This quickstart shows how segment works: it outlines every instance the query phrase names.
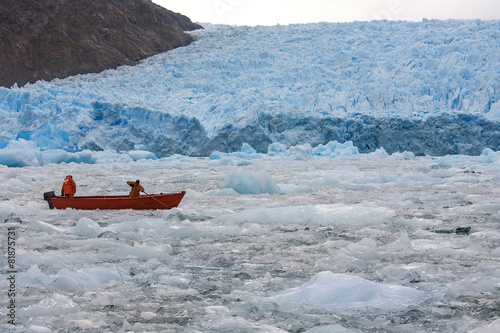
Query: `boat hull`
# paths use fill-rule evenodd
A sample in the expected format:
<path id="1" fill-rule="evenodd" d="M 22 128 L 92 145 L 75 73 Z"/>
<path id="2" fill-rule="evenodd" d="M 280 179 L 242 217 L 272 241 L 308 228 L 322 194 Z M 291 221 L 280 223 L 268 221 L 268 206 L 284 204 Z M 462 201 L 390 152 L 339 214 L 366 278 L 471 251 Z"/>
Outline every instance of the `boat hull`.
<path id="1" fill-rule="evenodd" d="M 83 210 L 103 210 L 124 209 L 145 210 L 168 209 L 177 207 L 185 195 L 185 191 L 177 193 L 142 195 L 137 198 L 131 198 L 128 196 L 82 196 L 71 198 L 71 199 L 63 197 L 51 197 L 50 202 L 55 209 L 65 209 L 69 208 Z"/>

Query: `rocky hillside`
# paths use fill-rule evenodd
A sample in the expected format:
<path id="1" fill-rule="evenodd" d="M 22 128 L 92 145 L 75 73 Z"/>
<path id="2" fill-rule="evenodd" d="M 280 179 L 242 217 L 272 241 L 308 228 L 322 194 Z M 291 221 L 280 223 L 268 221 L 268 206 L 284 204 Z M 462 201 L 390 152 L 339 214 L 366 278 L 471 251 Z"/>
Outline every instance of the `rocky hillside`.
<path id="1" fill-rule="evenodd" d="M 123 65 L 131 65 L 144 58 L 178 47 L 188 45 L 193 39 L 183 31 L 193 30 L 202 28 L 183 15 L 171 12 L 147 0 L 0 0 L 0 86 L 10 87 L 16 82 L 19 86 L 42 79 L 49 80 L 80 74 L 97 72 Z"/>

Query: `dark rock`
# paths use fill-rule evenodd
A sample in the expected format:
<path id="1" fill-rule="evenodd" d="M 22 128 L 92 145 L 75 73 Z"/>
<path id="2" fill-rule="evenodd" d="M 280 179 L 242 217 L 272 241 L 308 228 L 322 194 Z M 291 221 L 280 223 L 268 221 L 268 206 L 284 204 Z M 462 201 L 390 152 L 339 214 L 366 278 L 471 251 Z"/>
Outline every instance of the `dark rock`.
<path id="1" fill-rule="evenodd" d="M 87 149 L 93 151 L 103 151 L 103 149 L 93 141 L 88 141 L 90 142 L 86 142 L 82 147 L 82 149 Z"/>
<path id="2" fill-rule="evenodd" d="M 456 234 L 469 235 L 471 230 L 471 227 L 460 227 L 455 230 Z"/>
<path id="3" fill-rule="evenodd" d="M 249 274 L 244 272 L 241 272 L 235 275 L 234 276 L 234 277 L 239 279 L 242 280 L 251 280 L 252 278 Z"/>
<path id="4" fill-rule="evenodd" d="M 471 227 L 460 227 L 453 230 L 434 230 L 435 233 L 446 234 L 452 234 L 465 235 L 469 235 L 471 230 Z"/>
<path id="5" fill-rule="evenodd" d="M 9 217 L 5 219 L 4 218 L 4 223 L 23 223 L 21 219 L 22 218 L 16 217 Z"/>
<path id="6" fill-rule="evenodd" d="M 80 74 L 98 72 L 124 65 L 132 65 L 140 60 L 177 47 L 186 46 L 192 41 L 192 37 L 184 32 L 202 28 L 183 15 L 169 11 L 147 0 L 0 0 L 0 85 L 9 87 L 16 83 L 20 86 L 40 80 L 50 80 Z"/>

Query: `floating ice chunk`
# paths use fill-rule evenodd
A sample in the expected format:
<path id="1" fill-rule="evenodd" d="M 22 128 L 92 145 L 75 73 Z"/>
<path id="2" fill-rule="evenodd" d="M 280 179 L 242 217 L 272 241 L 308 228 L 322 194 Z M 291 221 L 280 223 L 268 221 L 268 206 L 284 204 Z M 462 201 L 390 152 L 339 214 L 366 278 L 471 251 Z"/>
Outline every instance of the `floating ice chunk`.
<path id="1" fill-rule="evenodd" d="M 356 269 L 362 269 L 366 267 L 367 266 L 366 262 L 362 259 L 357 258 L 353 257 L 353 253 L 349 253 L 349 255 L 342 253 L 338 253 L 338 254 L 330 258 L 326 261 L 330 264 L 333 265 L 339 269 L 343 271 L 348 271 Z"/>
<path id="2" fill-rule="evenodd" d="M 72 163 L 72 162 L 77 163 L 83 163 L 92 164 L 96 163 L 97 158 L 95 158 L 90 150 L 86 150 L 79 152 L 73 153 L 60 149 L 52 149 L 41 152 L 43 163 L 44 165 L 49 164 Z"/>
<path id="3" fill-rule="evenodd" d="M 287 151 L 287 156 L 289 159 L 296 160 L 309 160 L 313 159 L 313 152 L 312 147 L 309 143 L 305 143 L 307 144 L 290 147 Z"/>
<path id="4" fill-rule="evenodd" d="M 469 333 L 496 333 L 500 332 L 500 319 L 498 319 L 489 325 L 474 329 L 468 332 Z"/>
<path id="5" fill-rule="evenodd" d="M 123 322 L 122 328 L 117 332 L 119 333 L 123 333 L 131 331 L 133 328 L 131 324 L 125 319 Z"/>
<path id="6" fill-rule="evenodd" d="M 493 257 L 497 257 L 500 258 L 500 247 L 499 247 L 494 250 L 490 252 L 489 256 Z"/>
<path id="7" fill-rule="evenodd" d="M 242 147 L 240 152 L 225 153 L 218 151 L 214 151 L 210 154 L 209 159 L 212 160 L 225 160 L 224 163 L 227 164 L 231 163 L 232 158 L 249 160 L 256 159 L 262 159 L 263 155 L 256 152 L 256 150 L 247 143 L 242 143 Z"/>
<path id="8" fill-rule="evenodd" d="M 225 153 L 218 151 L 214 151 L 210 154 L 209 159 L 212 160 L 219 160 L 224 158 L 225 157 L 230 156 L 226 153 Z"/>
<path id="9" fill-rule="evenodd" d="M 352 141 L 348 141 L 344 143 L 340 143 L 336 141 L 331 141 L 325 145 L 321 144 L 314 148 L 313 149 L 313 154 L 319 156 L 323 156 L 332 158 L 340 156 L 350 156 L 359 154 L 358 148 L 354 146 Z"/>
<path id="10" fill-rule="evenodd" d="M 7 216 L 12 215 L 17 213 L 18 208 L 11 204 L 6 202 L 0 202 L 0 216 Z"/>
<path id="11" fill-rule="evenodd" d="M 387 152 L 382 146 L 381 148 L 375 149 L 377 150 L 373 152 L 368 154 L 369 155 L 374 158 L 386 158 L 390 156 Z"/>
<path id="12" fill-rule="evenodd" d="M 94 298 L 91 303 L 97 306 L 101 306 L 101 307 L 109 305 L 112 305 L 112 303 L 109 298 L 105 295 L 101 295 Z"/>
<path id="13" fill-rule="evenodd" d="M 208 196 L 236 196 L 240 194 L 237 192 L 232 188 L 222 188 L 224 189 L 220 189 L 210 190 L 205 193 Z"/>
<path id="14" fill-rule="evenodd" d="M 31 202 L 26 203 L 23 207 L 19 209 L 18 213 L 20 214 L 27 215 L 35 215 L 39 214 L 42 209 L 42 207 L 46 207 L 47 206 L 42 204 L 38 202 L 29 201 Z"/>
<path id="15" fill-rule="evenodd" d="M 145 311 L 140 313 L 140 317 L 145 320 L 150 320 L 156 317 L 158 315 L 154 314 L 156 313 L 150 312 Z"/>
<path id="16" fill-rule="evenodd" d="M 379 284 L 369 281 L 357 276 L 344 274 L 337 274 L 327 271 L 316 275 L 308 282 L 298 287 L 287 290 L 282 293 L 270 298 L 273 302 L 280 304 L 295 303 L 306 304 L 311 306 L 333 308 L 340 307 L 344 309 L 349 308 L 354 309 L 370 307 L 378 308 L 386 310 L 397 309 L 403 306 L 408 306 L 420 302 L 425 294 L 421 291 L 415 289 L 402 286 Z"/>
<path id="17" fill-rule="evenodd" d="M 406 254 L 409 253 L 413 252 L 411 241 L 408 236 L 407 232 L 402 232 L 401 238 L 385 246 L 384 250 L 389 253 L 398 253 L 398 255 Z"/>
<path id="18" fill-rule="evenodd" d="M 47 285 L 51 284 L 54 280 L 54 277 L 49 275 L 43 274 L 38 265 L 34 264 L 36 265 L 31 265 L 29 269 L 24 273 L 21 273 L 19 278 L 24 284 L 31 285 Z"/>
<path id="19" fill-rule="evenodd" d="M 241 152 L 225 153 L 217 151 L 214 151 L 210 154 L 209 159 L 212 160 L 218 160 L 229 159 L 231 160 L 232 158 L 239 159 L 249 160 L 256 159 L 260 159 L 264 156 L 261 154 L 254 152 L 246 153 L 248 152 Z M 254 149 L 250 147 L 249 145 L 250 149 Z M 228 162 L 227 160 L 226 163 Z"/>
<path id="20" fill-rule="evenodd" d="M 286 147 L 284 144 L 278 143 L 273 143 L 268 146 L 268 150 L 267 154 L 270 156 L 275 156 L 286 153 L 287 148 Z"/>
<path id="21" fill-rule="evenodd" d="M 279 184 L 278 186 L 281 190 L 282 193 L 312 193 L 316 191 L 310 186 L 308 185 L 283 184 Z"/>
<path id="22" fill-rule="evenodd" d="M 54 163 L 54 164 L 65 163 L 77 162 L 79 158 L 78 159 L 78 155 L 74 153 L 70 153 L 64 150 L 60 149 L 51 149 L 53 150 L 49 150 L 42 153 L 42 157 L 43 163 L 44 165 Z"/>
<path id="23" fill-rule="evenodd" d="M 58 276 L 55 280 L 53 284 L 53 287 L 58 290 L 75 290 L 80 286 L 82 285 L 80 283 L 75 277 L 71 276 L 64 275 L 62 276 Z"/>
<path id="24" fill-rule="evenodd" d="M 410 263 L 412 264 L 405 265 L 397 264 L 389 265 L 380 270 L 380 273 L 387 278 L 394 280 L 398 279 L 399 280 L 409 282 L 419 282 L 427 275 L 429 271 L 432 272 L 435 268 L 425 263 Z"/>
<path id="25" fill-rule="evenodd" d="M 96 222 L 86 217 L 82 217 L 76 224 L 74 228 L 74 233 L 79 236 L 82 236 L 95 237 L 104 232 L 104 229 L 99 226 Z"/>
<path id="26" fill-rule="evenodd" d="M 256 150 L 248 144 L 247 143 L 243 143 L 242 145 L 241 152 L 244 153 L 248 154 L 252 154 L 256 153 Z"/>
<path id="27" fill-rule="evenodd" d="M 51 234 L 61 233 L 65 231 L 62 229 L 45 222 L 37 221 L 33 221 L 29 223 L 28 227 L 28 231 L 39 232 L 43 232 Z"/>
<path id="28" fill-rule="evenodd" d="M 280 189 L 275 183 L 271 176 L 266 171 L 248 171 L 240 168 L 229 171 L 222 182 L 218 187 L 222 189 L 227 188 L 231 188 L 240 194 L 261 194 L 265 193 L 274 194 L 282 193 Z"/>
<path id="29" fill-rule="evenodd" d="M 385 207 L 379 207 L 370 203 L 363 203 L 358 205 L 348 206 L 343 204 L 296 206 L 279 207 L 271 208 L 250 209 L 240 212 L 229 214 L 225 214 L 218 217 L 222 220 L 230 220 L 238 223 L 249 222 L 263 224 L 287 224 L 310 225 L 371 225 L 392 224 L 394 219 L 395 213 L 394 211 Z"/>
<path id="30" fill-rule="evenodd" d="M 127 256 L 136 257 L 142 260 L 157 259 L 162 260 L 166 260 L 170 259 L 170 255 L 172 252 L 171 246 L 167 244 L 163 245 L 153 246 L 146 244 L 141 244 L 135 243 L 134 246 L 127 245 L 125 244 L 118 247 L 116 251 L 116 254 L 121 257 L 129 257 Z"/>
<path id="31" fill-rule="evenodd" d="M 35 325 L 30 325 L 26 331 L 26 333 L 51 333 L 52 331 L 52 330 L 46 327 Z"/>
<path id="32" fill-rule="evenodd" d="M 481 156 L 489 156 L 496 155 L 496 154 L 493 150 L 489 148 L 486 148 L 482 151 Z"/>
<path id="33" fill-rule="evenodd" d="M 104 229 L 121 235 L 119 236 L 127 238 L 127 233 L 133 234 L 133 238 L 137 238 L 138 235 L 142 235 L 144 233 L 148 233 L 149 236 L 154 236 L 158 235 L 158 232 L 163 230 L 168 229 L 167 223 L 164 219 L 154 218 L 142 218 L 138 220 L 134 219 L 135 220 L 124 221 L 121 223 L 114 224 Z M 171 213 L 171 211 L 163 212 L 163 214 Z"/>
<path id="34" fill-rule="evenodd" d="M 305 332 L 306 333 L 362 333 L 362 331 L 358 329 L 351 329 L 338 325 L 327 325 L 325 326 L 317 326 Z"/>
<path id="35" fill-rule="evenodd" d="M 20 179 L 14 178 L 7 180 L 3 182 L 3 189 L 8 191 L 24 193 L 29 187 L 26 183 L 23 183 Z"/>
<path id="36" fill-rule="evenodd" d="M 20 139 L 15 141 L 9 141 L 6 147 L 0 150 L 0 164 L 10 167 L 38 166 L 43 165 L 42 155 L 40 151 L 33 142 L 24 140 L 25 139 Z"/>
<path id="37" fill-rule="evenodd" d="M 65 315 L 78 312 L 80 311 L 80 307 L 69 298 L 65 296 L 57 294 L 52 294 L 44 299 L 37 303 L 24 308 L 20 315 L 20 316 L 28 318 L 38 317 L 45 316 L 56 316 Z"/>
<path id="38" fill-rule="evenodd" d="M 247 320 L 239 316 L 231 315 L 231 311 L 227 307 L 221 306 L 206 306 L 205 311 L 206 319 L 203 327 L 205 332 L 258 332 L 281 333 L 286 333 L 287 331 L 282 330 L 273 326 L 258 324 Z"/>
<path id="39" fill-rule="evenodd" d="M 147 159 L 154 160 L 158 159 L 156 155 L 151 152 L 147 151 L 137 150 L 133 150 L 135 151 L 128 151 L 127 153 L 133 161 L 139 161 L 137 160 Z"/>
<path id="40" fill-rule="evenodd" d="M 398 218 L 394 221 L 394 225 L 403 226 L 414 226 L 412 227 L 419 226 L 423 226 L 421 227 L 428 226 L 437 226 L 442 225 L 443 222 L 440 220 L 429 219 L 415 218 L 407 219 L 400 217 L 402 218 Z"/>
<path id="41" fill-rule="evenodd" d="M 116 151 L 105 149 L 107 150 L 95 152 L 92 154 L 95 155 L 95 163 L 98 164 L 104 164 L 117 162 L 122 163 L 126 163 L 133 162 L 133 159 L 127 154 L 122 154 L 116 152 Z"/>
<path id="42" fill-rule="evenodd" d="M 115 267 L 114 268 L 108 267 L 95 267 L 89 268 L 80 269 L 75 271 L 67 269 L 60 270 L 57 274 L 57 278 L 54 282 L 53 286 L 57 289 L 67 290 L 74 290 L 78 287 L 85 289 L 90 288 L 99 288 L 104 287 L 104 285 L 118 281 L 122 281 L 126 278 L 119 268 Z"/>
<path id="43" fill-rule="evenodd" d="M 500 211 L 500 201 L 486 201 L 488 202 L 483 202 L 476 205 L 475 208 L 476 210 L 480 211 L 484 211 L 493 212 Z"/>
<path id="44" fill-rule="evenodd" d="M 491 274 L 487 273 L 480 277 L 475 276 L 471 278 L 470 277 L 457 281 L 447 284 L 446 289 L 447 294 L 451 296 L 469 295 L 471 293 L 494 293 L 500 286 L 500 269 L 495 269 Z"/>
<path id="45" fill-rule="evenodd" d="M 416 157 L 414 153 L 413 152 L 405 151 L 401 153 L 400 152 L 396 152 L 392 154 L 391 153 L 391 158 L 403 160 L 415 159 Z"/>
<path id="46" fill-rule="evenodd" d="M 377 251 L 376 244 L 370 244 L 366 242 L 359 242 L 357 243 L 352 243 L 347 245 L 346 249 L 348 250 L 348 254 L 356 259 L 367 260 L 375 260 L 381 257 L 381 254 Z"/>

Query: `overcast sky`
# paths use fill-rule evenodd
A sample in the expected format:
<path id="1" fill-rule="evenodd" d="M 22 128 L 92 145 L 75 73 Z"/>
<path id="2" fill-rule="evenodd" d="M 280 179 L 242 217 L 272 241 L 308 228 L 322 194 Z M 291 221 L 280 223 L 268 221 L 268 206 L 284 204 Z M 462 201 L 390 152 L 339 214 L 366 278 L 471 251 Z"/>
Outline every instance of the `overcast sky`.
<path id="1" fill-rule="evenodd" d="M 186 15 L 194 22 L 236 25 L 268 25 L 319 22 L 335 22 L 368 21 L 380 19 L 397 20 L 420 21 L 424 18 L 431 19 L 500 19 L 500 0 L 152 0 L 156 3 L 170 10 Z"/>

